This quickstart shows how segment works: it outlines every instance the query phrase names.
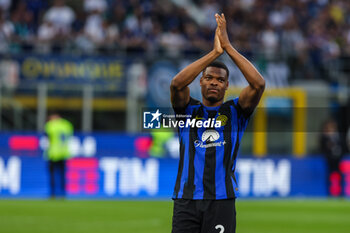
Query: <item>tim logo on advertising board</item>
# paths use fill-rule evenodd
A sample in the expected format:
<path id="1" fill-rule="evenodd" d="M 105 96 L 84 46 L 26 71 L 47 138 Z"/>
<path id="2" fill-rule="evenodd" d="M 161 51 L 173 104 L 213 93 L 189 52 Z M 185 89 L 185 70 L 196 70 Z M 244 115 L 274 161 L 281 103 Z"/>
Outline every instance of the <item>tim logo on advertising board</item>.
<path id="1" fill-rule="evenodd" d="M 144 112 L 143 115 L 143 128 L 146 129 L 157 129 L 161 128 L 161 123 L 160 116 L 163 114 L 159 112 L 159 110 L 158 108 L 156 112 Z"/>
<path id="2" fill-rule="evenodd" d="M 137 158 L 104 157 L 99 160 L 96 158 L 76 158 L 72 159 L 67 162 L 67 171 L 66 175 L 67 179 L 67 192 L 69 195 L 76 196 L 86 195 L 91 196 L 95 195 L 110 196 L 118 195 L 123 196 L 137 196 L 143 193 L 149 196 L 156 196 L 159 190 L 159 161 L 155 159 L 148 159 L 143 161 Z"/>

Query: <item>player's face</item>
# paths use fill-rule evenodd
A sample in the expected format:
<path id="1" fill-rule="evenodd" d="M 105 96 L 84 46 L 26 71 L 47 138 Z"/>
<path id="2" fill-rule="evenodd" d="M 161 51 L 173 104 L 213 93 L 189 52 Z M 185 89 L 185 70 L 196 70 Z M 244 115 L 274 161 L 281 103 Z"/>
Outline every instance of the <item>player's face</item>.
<path id="1" fill-rule="evenodd" d="M 200 80 L 201 90 L 203 98 L 204 98 L 213 103 L 221 101 L 224 98 L 225 92 L 228 87 L 228 79 L 226 70 L 222 68 L 214 67 L 207 67 Z"/>

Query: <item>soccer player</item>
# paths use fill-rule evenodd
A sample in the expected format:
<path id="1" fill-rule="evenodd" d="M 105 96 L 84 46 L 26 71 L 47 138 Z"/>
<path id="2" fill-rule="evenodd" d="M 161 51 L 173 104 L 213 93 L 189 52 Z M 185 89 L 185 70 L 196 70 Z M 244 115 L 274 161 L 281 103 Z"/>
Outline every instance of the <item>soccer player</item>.
<path id="1" fill-rule="evenodd" d="M 53 114 L 49 116 L 49 119 L 45 126 L 45 131 L 48 137 L 49 141 L 49 146 L 47 151 L 45 151 L 47 157 L 49 161 L 50 187 L 50 192 L 51 198 L 57 198 L 55 197 L 64 198 L 65 196 L 65 162 L 70 156 L 68 145 L 69 139 L 73 134 L 74 129 L 72 124 L 67 120 L 63 118 L 58 114 Z"/>
<path id="2" fill-rule="evenodd" d="M 231 44 L 227 35 L 226 22 L 224 14 L 216 14 L 217 27 L 212 51 L 186 67 L 173 78 L 170 88 L 171 94 L 171 102 L 176 114 L 192 119 L 199 120 L 215 119 L 221 122 L 221 127 L 202 128 L 198 127 L 179 128 L 180 154 L 179 168 L 173 195 L 174 203 L 172 233 L 202 233 L 206 232 L 225 233 L 235 232 L 236 222 L 235 200 L 238 189 L 235 174 L 236 157 L 241 139 L 251 114 L 259 102 L 265 87 L 265 82 L 263 78 L 250 62 L 237 51 Z M 229 85 L 228 81 L 229 71 L 225 64 L 216 60 L 225 50 L 232 60 L 242 72 L 249 85 L 242 90 L 238 98 L 223 102 L 225 92 Z M 202 98 L 201 102 L 190 97 L 190 90 L 188 86 L 201 71 L 200 83 Z"/>

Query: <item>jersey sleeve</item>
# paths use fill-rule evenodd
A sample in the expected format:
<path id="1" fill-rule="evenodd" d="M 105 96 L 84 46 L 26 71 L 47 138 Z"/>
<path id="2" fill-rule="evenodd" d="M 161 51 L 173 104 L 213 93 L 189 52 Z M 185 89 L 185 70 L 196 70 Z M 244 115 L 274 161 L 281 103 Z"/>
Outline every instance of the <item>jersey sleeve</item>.
<path id="1" fill-rule="evenodd" d="M 248 120 L 250 119 L 250 117 L 254 111 L 250 112 L 245 112 L 241 107 L 239 104 L 239 97 L 238 97 L 234 99 L 233 98 L 233 102 L 237 110 L 238 114 Z"/>
<path id="2" fill-rule="evenodd" d="M 184 114 L 188 113 L 191 107 L 191 106 L 195 105 L 199 105 L 200 103 L 201 102 L 197 100 L 191 97 L 190 96 L 190 100 L 185 107 L 180 108 L 176 107 L 173 107 L 173 109 L 176 115 L 177 114 Z"/>
<path id="3" fill-rule="evenodd" d="M 247 113 L 243 111 L 243 110 L 240 106 L 238 102 L 239 98 L 238 97 L 234 99 L 233 98 L 232 102 L 235 108 L 236 108 L 238 124 L 239 124 L 241 129 L 244 130 L 245 130 L 247 126 L 249 121 L 252 114 L 252 113 L 247 114 Z"/>

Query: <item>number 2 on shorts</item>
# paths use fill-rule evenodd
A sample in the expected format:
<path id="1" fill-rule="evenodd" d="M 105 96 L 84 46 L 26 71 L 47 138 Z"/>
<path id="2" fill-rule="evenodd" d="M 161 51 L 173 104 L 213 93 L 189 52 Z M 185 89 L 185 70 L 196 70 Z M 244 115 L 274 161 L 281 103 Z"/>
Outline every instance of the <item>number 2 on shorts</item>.
<path id="1" fill-rule="evenodd" d="M 220 229 L 220 232 L 218 233 L 224 233 L 224 229 L 225 230 L 223 225 L 217 225 L 216 224 L 215 229 Z"/>

